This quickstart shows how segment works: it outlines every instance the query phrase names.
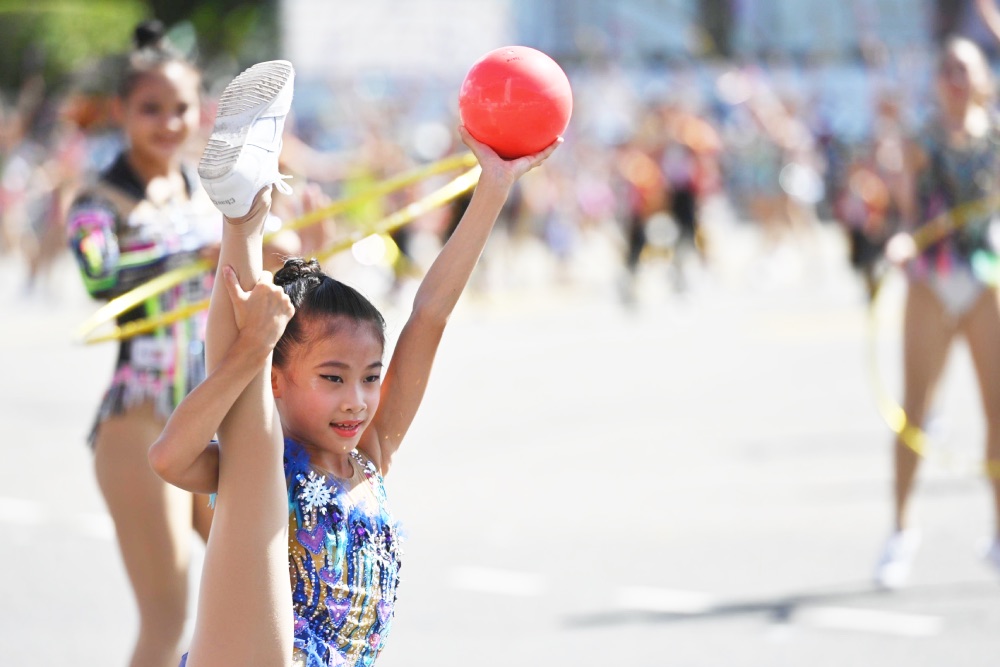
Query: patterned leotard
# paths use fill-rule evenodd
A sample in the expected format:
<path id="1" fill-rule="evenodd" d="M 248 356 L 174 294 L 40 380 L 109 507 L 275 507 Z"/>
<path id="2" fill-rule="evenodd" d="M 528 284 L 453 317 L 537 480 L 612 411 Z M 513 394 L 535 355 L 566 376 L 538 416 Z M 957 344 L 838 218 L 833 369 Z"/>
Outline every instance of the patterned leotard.
<path id="1" fill-rule="evenodd" d="M 153 278 L 198 259 L 201 248 L 221 242 L 221 216 L 212 205 L 195 174 L 184 168 L 186 196 L 156 206 L 146 199 L 145 184 L 122 154 L 100 177 L 98 183 L 79 194 L 66 219 L 69 244 L 78 263 L 85 288 L 95 299 L 112 299 Z M 93 445 L 97 426 L 110 416 L 121 414 L 145 400 L 154 403 L 158 415 L 165 420 L 183 397 L 205 378 L 203 337 L 208 314 L 202 313 L 121 342 L 114 375 L 101 403 L 89 441 Z M 187 280 L 116 318 L 119 325 L 207 299 L 211 293 L 213 276 L 209 273 Z"/>
<path id="2" fill-rule="evenodd" d="M 991 118 L 990 129 L 981 137 L 970 138 L 964 146 L 953 146 L 946 139 L 941 129 L 934 124 L 922 134 L 922 145 L 928 157 L 928 165 L 917 177 L 918 226 L 947 217 L 956 227 L 955 231 L 925 248 L 907 268 L 909 278 L 929 283 L 952 315 L 959 316 L 971 306 L 981 290 L 996 283 L 995 268 L 997 253 L 993 237 L 998 210 L 996 199 L 1000 191 L 1000 126 L 995 118 Z"/>
<path id="3" fill-rule="evenodd" d="M 311 465 L 305 451 L 293 440 L 285 439 L 285 467 L 289 506 L 289 564 L 293 598 L 296 667 L 371 666 L 385 644 L 391 624 L 399 577 L 401 551 L 399 529 L 388 508 L 382 477 L 373 463 L 358 452 L 351 453 L 354 476 L 345 481 Z"/>

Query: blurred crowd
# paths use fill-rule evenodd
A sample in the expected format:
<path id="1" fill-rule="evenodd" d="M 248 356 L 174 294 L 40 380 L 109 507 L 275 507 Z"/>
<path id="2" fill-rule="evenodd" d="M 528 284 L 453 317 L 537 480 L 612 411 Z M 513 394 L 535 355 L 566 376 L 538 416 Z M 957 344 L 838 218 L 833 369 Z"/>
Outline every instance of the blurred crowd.
<path id="1" fill-rule="evenodd" d="M 824 223 L 840 224 L 850 251 L 846 257 L 872 288 L 885 241 L 897 224 L 903 136 L 921 119 L 901 113 L 902 96 L 885 84 L 885 73 L 858 67 L 834 74 L 802 65 L 774 63 L 743 66 L 690 62 L 678 65 L 630 69 L 607 63 L 567 68 L 574 90 L 574 115 L 563 148 L 547 166 L 525 178 L 499 229 L 510 243 L 543 248 L 553 267 L 552 280 L 570 279 L 560 268 L 569 264 L 585 239 L 598 237 L 621 259 L 618 292 L 625 303 L 633 302 L 637 270 L 652 257 L 669 265 L 672 290 L 687 289 L 685 266 L 708 267 L 712 261 L 712 244 L 704 226 L 709 202 L 722 202 L 738 222 L 758 227 L 764 249 L 796 248 Z M 457 82 L 372 80 L 360 77 L 355 81 L 300 82 L 282 160 L 299 185 L 293 198 L 278 203 L 286 221 L 412 168 L 464 150 L 457 138 Z M 35 289 L 66 249 L 63 221 L 75 192 L 111 161 L 122 145 L 107 98 L 70 91 L 54 93 L 36 76 L 2 99 L 0 107 L 0 262 L 19 255 L 26 270 L 24 290 Z M 421 269 L 428 238 L 444 239 L 463 201 L 459 199 L 392 233 L 388 251 L 375 258 L 396 281 Z M 329 221 L 298 230 L 301 254 L 309 254 L 405 205 L 439 180 L 431 179 L 381 198 L 362 202 Z M 211 97 L 217 86 L 209 79 L 203 115 L 206 133 L 214 110 Z M 910 90 L 906 99 L 919 100 L 920 92 Z"/>

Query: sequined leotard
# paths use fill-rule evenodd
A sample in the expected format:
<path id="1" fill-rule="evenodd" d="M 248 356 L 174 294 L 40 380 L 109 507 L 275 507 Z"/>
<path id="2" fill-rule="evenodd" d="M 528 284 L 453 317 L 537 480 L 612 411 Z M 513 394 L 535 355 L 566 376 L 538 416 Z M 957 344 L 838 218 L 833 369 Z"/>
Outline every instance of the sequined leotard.
<path id="1" fill-rule="evenodd" d="M 353 478 L 345 481 L 311 465 L 305 451 L 293 440 L 285 439 L 285 466 L 289 506 L 289 564 L 293 598 L 295 637 L 295 667 L 362 666 L 372 665 L 385 644 L 391 623 L 399 576 L 401 550 L 398 526 L 388 509 L 382 477 L 372 462 L 357 452 L 352 453 Z"/>

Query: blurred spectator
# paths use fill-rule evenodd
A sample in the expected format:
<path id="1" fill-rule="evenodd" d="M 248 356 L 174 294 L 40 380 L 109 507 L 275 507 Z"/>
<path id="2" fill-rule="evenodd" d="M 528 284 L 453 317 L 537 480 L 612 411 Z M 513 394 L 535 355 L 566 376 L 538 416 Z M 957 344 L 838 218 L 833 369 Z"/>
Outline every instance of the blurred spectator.
<path id="1" fill-rule="evenodd" d="M 910 501 L 920 456 L 917 438 L 925 424 L 954 338 L 962 336 L 968 345 L 977 376 L 986 417 L 986 459 L 991 462 L 995 524 L 988 558 L 1000 571 L 1000 475 L 1000 389 L 1000 303 L 997 292 L 996 220 L 1000 190 L 1000 130 L 994 110 L 994 80 L 985 56 L 976 44 L 964 38 L 951 38 L 942 46 L 935 78 L 936 113 L 910 144 L 904 161 L 914 184 L 912 201 L 904 210 L 913 212 L 908 229 L 893 236 L 886 245 L 888 259 L 906 268 L 907 294 L 903 327 L 904 409 L 908 424 L 895 441 L 894 513 L 892 530 L 877 564 L 875 578 L 881 586 L 896 587 L 906 582 L 920 534 L 910 518 Z"/>
<path id="2" fill-rule="evenodd" d="M 908 180 L 904 171 L 904 139 L 898 104 L 889 94 L 879 97 L 877 114 L 871 141 L 856 147 L 841 180 L 833 212 L 837 219 L 844 227 L 849 240 L 849 258 L 852 266 L 863 278 L 869 298 L 873 298 L 881 277 L 881 266 L 886 242 L 891 235 L 899 230 L 901 218 L 909 200 Z"/>

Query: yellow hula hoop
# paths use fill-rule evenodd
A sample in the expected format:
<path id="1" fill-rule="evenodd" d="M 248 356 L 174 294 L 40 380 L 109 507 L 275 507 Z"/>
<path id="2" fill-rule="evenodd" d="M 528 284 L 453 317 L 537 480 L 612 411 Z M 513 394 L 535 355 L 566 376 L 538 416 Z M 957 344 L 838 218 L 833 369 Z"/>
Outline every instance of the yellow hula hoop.
<path id="1" fill-rule="evenodd" d="M 334 243 L 315 254 L 316 259 L 322 260 L 348 248 L 368 236 L 389 232 L 446 203 L 474 187 L 478 181 L 481 170 L 478 165 L 433 192 L 365 228 L 356 231 L 346 238 Z M 206 299 L 170 311 L 159 316 L 137 320 L 115 327 L 105 335 L 85 335 L 83 342 L 89 344 L 121 340 L 145 333 L 187 318 L 208 307 L 210 300 Z M 154 282 L 169 276 L 165 274 L 122 296 L 127 297 L 135 292 L 142 296 L 136 304 L 168 288 Z M 211 268 L 208 262 L 200 261 L 184 267 L 185 275 L 169 285 L 176 284 L 205 270 Z M 101 323 L 110 321 L 117 313 L 106 317 Z M 181 270 L 175 270 L 179 276 Z M 85 333 L 90 334 L 91 329 Z"/>
<path id="2" fill-rule="evenodd" d="M 877 313 L 879 300 L 885 280 L 885 274 L 876 283 L 868 308 L 868 349 L 869 373 L 879 414 L 901 443 L 920 457 L 929 459 L 928 436 L 920 426 L 911 422 L 903 406 L 895 399 L 887 388 L 879 371 L 877 344 L 879 326 Z M 956 231 L 974 214 L 987 212 L 1000 201 L 1000 197 L 994 196 L 967 203 L 933 218 L 912 234 L 918 253 L 934 243 Z M 1000 479 L 1000 460 L 985 460 L 981 467 L 981 472 L 991 479 Z M 935 457 L 939 460 L 945 457 Z"/>
<path id="3" fill-rule="evenodd" d="M 182 282 L 211 269 L 211 264 L 206 260 L 199 260 L 167 272 L 143 284 L 124 294 L 109 301 L 97 310 L 78 330 L 78 336 L 86 342 L 90 342 L 88 335 L 102 325 L 113 320 L 117 316 L 133 308 L 148 299 Z"/>
<path id="4" fill-rule="evenodd" d="M 171 270 L 124 294 L 112 299 L 102 306 L 78 328 L 77 337 L 87 343 L 121 339 L 120 329 L 109 336 L 90 337 L 95 330 L 150 298 L 202 273 L 211 270 L 212 266 L 208 261 L 201 260 Z M 471 151 L 447 157 L 433 163 L 412 170 L 378 183 L 355 194 L 336 201 L 325 207 L 308 213 L 282 226 L 282 230 L 294 231 L 316 223 L 359 203 L 380 197 L 432 176 L 465 167 L 472 167 L 478 163 Z M 132 336 L 149 330 L 131 326 Z M 264 240 L 269 241 L 275 234 L 267 234 Z M 137 320 L 134 324 L 146 321 Z"/>
<path id="5" fill-rule="evenodd" d="M 386 195 L 431 176 L 461 168 L 472 168 L 477 164 L 477 160 L 471 152 L 455 155 L 380 182 L 358 193 L 338 200 L 325 207 L 310 212 L 283 225 L 281 231 L 295 231 L 321 221 L 346 210 L 360 203 Z"/>
<path id="6" fill-rule="evenodd" d="M 481 168 L 477 165 L 452 181 L 435 191 L 377 222 L 365 229 L 356 231 L 349 236 L 315 253 L 315 258 L 320 261 L 348 248 L 359 241 L 372 235 L 390 232 L 410 222 L 416 218 L 458 197 L 475 186 L 481 173 Z"/>

